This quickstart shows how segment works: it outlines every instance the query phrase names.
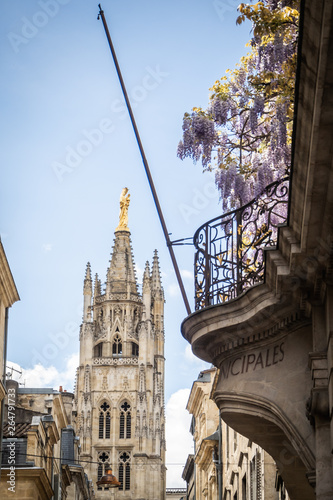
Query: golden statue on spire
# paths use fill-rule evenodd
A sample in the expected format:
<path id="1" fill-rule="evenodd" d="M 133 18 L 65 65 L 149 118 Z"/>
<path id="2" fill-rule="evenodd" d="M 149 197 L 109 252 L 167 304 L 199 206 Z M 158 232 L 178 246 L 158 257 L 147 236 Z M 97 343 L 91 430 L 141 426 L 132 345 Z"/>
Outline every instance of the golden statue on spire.
<path id="1" fill-rule="evenodd" d="M 128 226 L 128 209 L 130 201 L 130 195 L 128 192 L 128 188 L 124 187 L 122 191 L 120 197 L 120 205 L 119 222 L 118 226 L 115 231 L 129 231 Z"/>

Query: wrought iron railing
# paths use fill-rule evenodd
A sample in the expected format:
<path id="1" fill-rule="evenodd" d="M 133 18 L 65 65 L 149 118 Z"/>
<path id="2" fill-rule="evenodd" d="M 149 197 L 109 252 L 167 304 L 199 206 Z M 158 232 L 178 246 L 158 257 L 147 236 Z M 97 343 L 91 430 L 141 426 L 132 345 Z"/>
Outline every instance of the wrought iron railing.
<path id="1" fill-rule="evenodd" d="M 289 178 L 286 177 L 267 186 L 260 196 L 246 205 L 236 210 L 215 218 L 201 226 L 194 235 L 194 244 L 196 248 L 195 259 L 195 309 L 198 310 L 208 306 L 225 302 L 235 298 L 249 288 L 264 281 L 265 261 L 265 249 L 277 247 L 278 227 L 286 224 L 288 211 Z"/>

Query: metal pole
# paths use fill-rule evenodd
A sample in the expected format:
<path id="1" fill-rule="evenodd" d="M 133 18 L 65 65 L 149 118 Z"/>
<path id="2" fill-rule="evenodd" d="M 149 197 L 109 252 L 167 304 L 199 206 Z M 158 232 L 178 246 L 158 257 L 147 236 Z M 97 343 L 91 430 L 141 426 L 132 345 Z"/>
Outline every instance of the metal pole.
<path id="1" fill-rule="evenodd" d="M 191 314 L 191 311 L 185 290 L 177 263 L 164 219 L 155 188 L 146 157 L 144 151 L 138 130 L 128 96 L 124 82 L 118 62 L 103 11 L 99 3 L 99 12 L 98 19 L 101 17 L 112 55 L 126 104 L 139 148 L 147 177 L 161 224 L 164 234 L 166 242 L 168 248 L 182 296 L 187 312 L 187 314 Z"/>

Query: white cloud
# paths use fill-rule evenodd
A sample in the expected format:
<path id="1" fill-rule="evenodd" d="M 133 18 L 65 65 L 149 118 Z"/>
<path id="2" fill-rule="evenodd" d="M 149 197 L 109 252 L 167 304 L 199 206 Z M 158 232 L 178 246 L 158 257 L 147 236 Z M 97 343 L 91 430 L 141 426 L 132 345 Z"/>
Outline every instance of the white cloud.
<path id="1" fill-rule="evenodd" d="M 198 366 L 198 369 L 207 369 L 207 362 L 204 361 L 199 358 L 193 354 L 190 343 L 188 344 L 185 349 L 185 354 L 184 352 L 185 360 L 188 362 L 192 364 L 194 364 Z"/>
<path id="2" fill-rule="evenodd" d="M 24 369 L 17 364 L 9 361 L 7 363 L 8 368 L 7 371 L 12 377 L 12 378 L 20 383 L 24 384 L 25 387 L 29 388 L 51 387 L 57 390 L 61 386 L 70 392 L 73 390 L 76 370 L 79 363 L 79 353 L 74 353 L 66 359 L 66 367 L 62 372 L 53 366 L 46 367 L 40 364 L 36 364 L 32 369 Z M 11 372 L 10 367 L 13 367 L 16 371 Z M 21 376 L 17 371 L 23 372 Z"/>
<path id="3" fill-rule="evenodd" d="M 176 283 L 171 283 L 167 288 L 167 292 L 170 296 L 175 297 L 179 296 L 180 294 L 179 285 Z"/>
<path id="4" fill-rule="evenodd" d="M 187 487 L 181 476 L 187 459 L 188 454 L 193 453 L 193 439 L 189 431 L 191 420 L 191 416 L 185 408 L 189 397 L 190 389 L 181 389 L 171 395 L 166 405 L 166 436 L 167 450 L 166 455 L 167 477 L 167 487 Z"/>
<path id="5" fill-rule="evenodd" d="M 190 280 L 194 279 L 194 276 L 193 272 L 192 272 L 188 270 L 184 269 L 182 270 L 181 271 L 181 276 L 185 279 L 190 279 Z"/>
<path id="6" fill-rule="evenodd" d="M 143 277 L 144 269 L 139 266 L 136 263 L 135 265 L 135 270 L 137 278 L 137 282 L 141 284 L 143 279 Z"/>
<path id="7" fill-rule="evenodd" d="M 50 243 L 44 243 L 42 246 L 43 251 L 46 252 L 50 252 L 52 249 L 52 244 Z"/>

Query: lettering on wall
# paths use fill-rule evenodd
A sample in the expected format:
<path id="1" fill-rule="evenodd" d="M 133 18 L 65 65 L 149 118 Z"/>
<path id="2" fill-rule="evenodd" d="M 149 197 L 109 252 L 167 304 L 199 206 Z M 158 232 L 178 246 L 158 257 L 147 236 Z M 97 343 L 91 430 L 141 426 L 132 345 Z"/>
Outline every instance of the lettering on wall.
<path id="1" fill-rule="evenodd" d="M 253 352 L 236 357 L 222 364 L 220 368 L 220 373 L 221 379 L 228 379 L 229 376 L 234 376 L 255 371 L 259 369 L 263 369 L 277 364 L 283 361 L 284 357 L 284 342 L 279 344 L 253 354 Z"/>

